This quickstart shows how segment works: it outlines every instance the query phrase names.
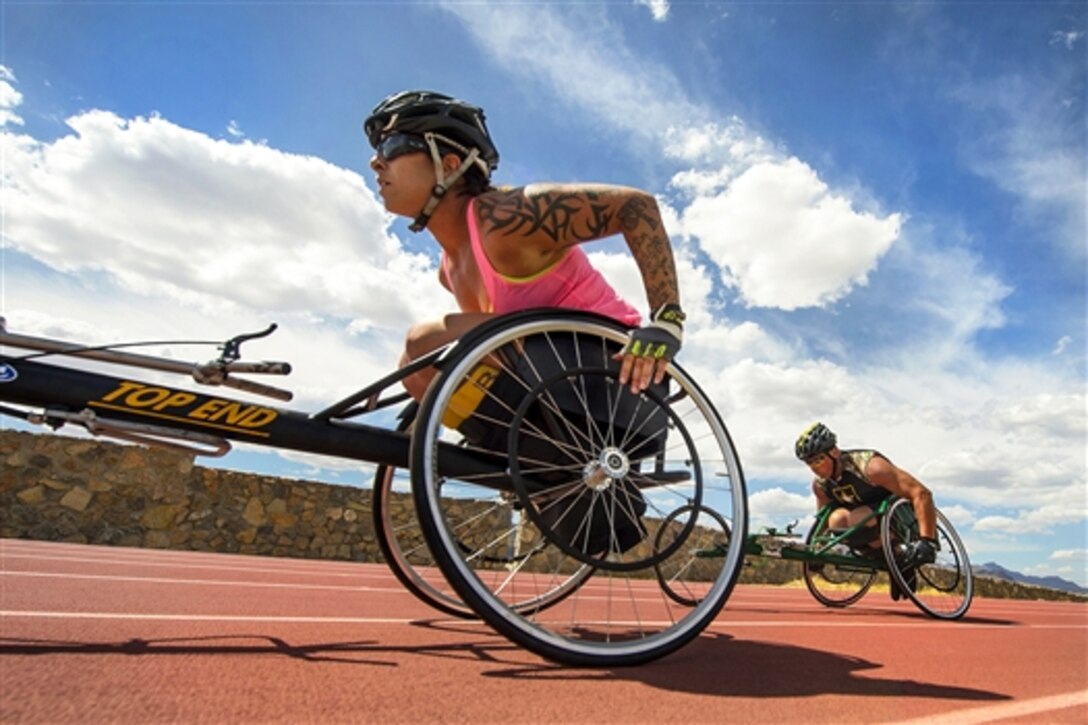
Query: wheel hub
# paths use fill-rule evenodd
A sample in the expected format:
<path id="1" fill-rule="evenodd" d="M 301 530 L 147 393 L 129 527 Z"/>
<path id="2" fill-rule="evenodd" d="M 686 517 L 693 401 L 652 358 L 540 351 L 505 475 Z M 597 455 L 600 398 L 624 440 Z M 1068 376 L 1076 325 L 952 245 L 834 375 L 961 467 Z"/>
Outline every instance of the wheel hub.
<path id="1" fill-rule="evenodd" d="M 586 486 L 597 491 L 602 491 L 611 485 L 613 481 L 621 479 L 630 471 L 630 463 L 626 454 L 618 448 L 608 447 L 601 451 L 597 459 L 586 464 L 583 473 L 583 480 Z"/>

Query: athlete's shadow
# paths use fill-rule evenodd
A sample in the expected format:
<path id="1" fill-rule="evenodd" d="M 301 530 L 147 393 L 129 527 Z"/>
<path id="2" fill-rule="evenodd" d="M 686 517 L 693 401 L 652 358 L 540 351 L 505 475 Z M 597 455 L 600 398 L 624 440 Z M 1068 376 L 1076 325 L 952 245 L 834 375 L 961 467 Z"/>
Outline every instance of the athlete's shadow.
<path id="1" fill-rule="evenodd" d="M 985 690 L 943 685 L 938 683 L 864 676 L 864 672 L 881 670 L 882 664 L 829 652 L 788 645 L 737 639 L 729 635 L 705 633 L 673 655 L 643 666 L 599 671 L 544 665 L 490 671 L 487 676 L 555 680 L 576 679 L 582 681 L 598 676 L 608 679 L 631 680 L 670 691 L 689 692 L 693 694 L 765 698 L 817 696 L 826 694 L 936 698 L 959 700 L 992 701 L 1012 699 L 1007 695 Z"/>
<path id="2" fill-rule="evenodd" d="M 227 634 L 191 637 L 137 638 L 113 641 L 90 641 L 19 638 L 0 638 L 0 655 L 123 656 L 187 656 L 200 655 L 223 656 L 261 656 L 276 655 L 307 662 L 331 662 L 356 665 L 398 667 L 397 655 L 410 654 L 458 660 L 512 664 L 504 655 L 517 652 L 517 647 L 493 634 L 483 631 L 484 637 L 468 641 L 413 645 L 385 644 L 376 640 L 336 642 L 293 643 L 281 637 L 240 632 Z M 429 626 L 428 622 L 420 621 L 421 626 Z"/>

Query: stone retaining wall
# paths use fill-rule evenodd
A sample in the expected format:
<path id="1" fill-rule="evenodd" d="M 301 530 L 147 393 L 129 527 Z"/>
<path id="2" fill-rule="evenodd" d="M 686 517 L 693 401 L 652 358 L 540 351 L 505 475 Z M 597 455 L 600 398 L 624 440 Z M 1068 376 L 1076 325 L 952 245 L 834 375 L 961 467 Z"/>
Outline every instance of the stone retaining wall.
<path id="1" fill-rule="evenodd" d="M 0 536 L 85 543 L 366 561 L 381 560 L 373 533 L 370 490 L 221 470 L 194 465 L 192 454 L 163 449 L 5 430 L 0 432 Z"/>
<path id="2" fill-rule="evenodd" d="M 374 562 L 383 560 L 373 530 L 371 490 L 194 466 L 193 454 L 171 450 L 46 434 L 0 431 L 0 537 L 96 544 Z M 390 498 L 392 525 L 408 530 L 416 515 L 408 494 L 393 494 Z M 558 547 L 549 547 L 530 563 L 529 570 L 555 571 L 565 557 Z M 469 517 L 456 506 L 481 506 L 479 517 L 507 515 L 506 510 L 481 502 L 454 501 L 450 513 L 457 521 Z M 649 557 L 660 521 L 647 517 L 642 520 L 649 534 L 632 552 Z M 430 563 L 430 557 L 421 539 L 401 543 L 420 552 L 411 564 Z M 479 532 L 507 528 L 509 521 L 495 521 L 496 529 L 481 524 Z M 519 543 L 524 551 L 532 550 L 538 542 L 528 537 Z"/>

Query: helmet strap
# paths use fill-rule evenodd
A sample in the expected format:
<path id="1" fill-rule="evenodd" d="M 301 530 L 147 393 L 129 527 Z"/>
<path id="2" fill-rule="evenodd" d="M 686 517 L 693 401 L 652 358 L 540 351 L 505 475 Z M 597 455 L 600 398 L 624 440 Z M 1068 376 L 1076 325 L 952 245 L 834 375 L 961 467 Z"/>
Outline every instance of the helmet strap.
<path id="1" fill-rule="evenodd" d="M 843 472 L 841 456 L 838 459 L 831 455 L 831 449 L 826 452 L 827 457 L 831 460 L 833 465 L 831 473 L 828 480 L 840 481 Z"/>
<path id="2" fill-rule="evenodd" d="M 409 226 L 410 231 L 419 232 L 426 227 L 433 212 L 451 186 L 474 164 L 479 156 L 479 150 L 475 148 L 470 149 L 467 155 L 453 172 L 446 177 L 441 154 L 435 139 L 435 134 L 429 132 L 422 135 L 428 145 L 434 165 L 436 180 L 431 196 L 421 212 Z"/>

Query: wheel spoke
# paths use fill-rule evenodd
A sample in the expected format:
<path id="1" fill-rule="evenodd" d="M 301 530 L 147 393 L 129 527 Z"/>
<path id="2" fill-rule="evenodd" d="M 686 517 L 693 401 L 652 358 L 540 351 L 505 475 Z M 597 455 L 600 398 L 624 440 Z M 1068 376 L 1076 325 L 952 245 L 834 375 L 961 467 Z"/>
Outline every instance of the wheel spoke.
<path id="1" fill-rule="evenodd" d="M 524 314 L 500 320 L 449 355 L 423 401 L 412 445 L 413 489 L 423 533 L 438 564 L 464 603 L 510 639 L 550 659 L 580 665 L 635 664 L 667 654 L 699 634 L 729 597 L 742 563 L 741 541 L 722 531 L 746 531 L 747 515 L 743 479 L 734 447 L 713 406 L 681 369 L 672 365 L 667 383 L 636 396 L 617 382 L 617 364 L 611 358 L 624 342 L 625 330 L 587 314 Z M 498 452 L 506 457 L 506 470 L 449 478 L 438 467 L 440 444 L 453 438 L 444 421 L 458 390 L 484 362 L 501 371 L 479 396 L 481 403 L 456 425 L 470 441 L 467 448 Z M 701 506 L 705 499 L 717 516 L 668 517 L 683 506 Z M 487 507 L 497 488 L 510 498 L 510 508 Z M 497 549 L 535 553 L 498 564 Z M 696 556 L 701 548 L 716 552 L 715 556 Z"/>

